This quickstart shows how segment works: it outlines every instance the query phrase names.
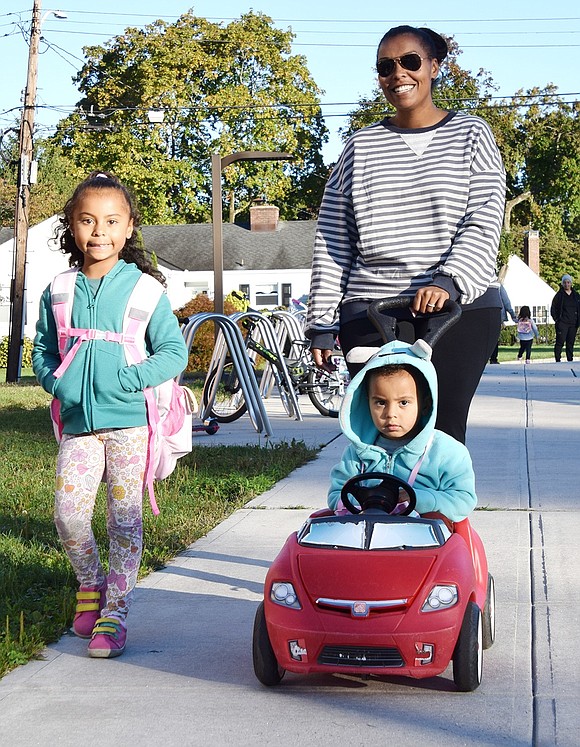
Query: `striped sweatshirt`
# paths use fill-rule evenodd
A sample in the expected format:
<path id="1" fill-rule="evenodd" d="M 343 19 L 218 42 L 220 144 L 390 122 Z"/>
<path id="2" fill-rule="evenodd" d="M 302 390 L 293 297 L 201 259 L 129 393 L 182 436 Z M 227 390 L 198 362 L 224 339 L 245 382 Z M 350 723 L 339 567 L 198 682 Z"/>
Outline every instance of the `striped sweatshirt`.
<path id="1" fill-rule="evenodd" d="M 496 261 L 505 201 L 505 175 L 501 157 L 489 127 L 480 117 L 451 111 L 442 121 L 435 126 L 418 130 L 406 130 L 390 125 L 387 120 L 357 131 L 348 141 L 327 183 L 319 215 L 314 252 L 306 335 L 312 339 L 323 333 L 338 333 L 338 309 L 342 302 L 414 294 L 420 287 L 433 283 L 450 292 L 451 298 L 464 305 L 473 303 L 495 281 Z M 407 144 L 416 132 L 423 141 L 415 151 Z"/>

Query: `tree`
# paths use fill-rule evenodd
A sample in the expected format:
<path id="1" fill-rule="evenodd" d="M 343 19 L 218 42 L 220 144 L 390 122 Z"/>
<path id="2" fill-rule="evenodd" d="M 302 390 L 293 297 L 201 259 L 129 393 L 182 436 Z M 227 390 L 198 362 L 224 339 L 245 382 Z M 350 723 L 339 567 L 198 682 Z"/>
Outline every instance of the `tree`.
<path id="1" fill-rule="evenodd" d="M 35 158 L 38 162 L 38 182 L 31 187 L 29 221 L 32 226 L 61 211 L 65 203 L 83 173 L 56 147 L 48 140 L 35 141 Z M 0 166 L 0 225 L 13 227 L 16 199 L 16 169 L 18 162 L 18 141 L 17 132 L 15 136 L 4 144 Z"/>
<path id="2" fill-rule="evenodd" d="M 311 175 L 322 170 L 321 145 L 328 139 L 319 104 L 320 91 L 309 74 L 304 57 L 291 54 L 292 32 L 274 28 L 271 18 L 251 11 L 223 27 L 187 12 L 172 25 L 160 20 L 142 29 L 129 28 L 103 46 L 85 48 L 87 61 L 75 79 L 83 96 L 78 110 L 59 125 L 54 141 L 85 173 L 95 167 L 112 171 L 130 186 L 137 195 L 145 223 L 199 222 L 211 219 L 211 153 L 227 154 L 247 150 L 285 151 L 296 159 L 291 163 L 249 161 L 230 166 L 224 172 L 224 195 L 236 195 L 232 213 L 247 213 L 253 201 L 262 197 L 279 205 L 282 218 L 294 217 L 301 210 L 319 202 L 323 185 Z M 164 122 L 152 125 L 147 118 L 149 110 L 162 110 Z"/>

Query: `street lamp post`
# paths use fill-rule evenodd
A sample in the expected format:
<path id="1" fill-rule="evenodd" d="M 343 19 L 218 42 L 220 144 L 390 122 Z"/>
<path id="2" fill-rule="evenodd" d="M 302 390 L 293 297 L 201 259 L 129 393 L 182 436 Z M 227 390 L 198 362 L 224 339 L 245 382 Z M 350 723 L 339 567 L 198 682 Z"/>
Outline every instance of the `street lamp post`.
<path id="1" fill-rule="evenodd" d="M 222 157 L 217 153 L 212 154 L 212 206 L 213 240 L 214 293 L 214 310 L 218 313 L 224 314 L 223 261 L 222 198 L 222 190 L 221 177 L 223 169 L 235 161 L 254 160 L 291 160 L 293 155 L 282 152 L 247 151 L 243 151 Z"/>
<path id="2" fill-rule="evenodd" d="M 58 18 L 65 18 L 64 14 L 48 10 L 41 19 L 41 0 L 34 0 L 33 8 L 29 49 L 27 79 L 19 135 L 19 162 L 17 180 L 17 194 L 15 210 L 14 251 L 13 273 L 11 289 L 11 310 L 6 378 L 7 382 L 15 383 L 19 380 L 21 365 L 21 355 L 23 342 L 25 307 L 25 278 L 27 239 L 29 219 L 30 185 L 34 181 L 33 148 L 33 132 L 37 81 L 39 46 L 41 27 L 46 17 L 51 14 Z"/>

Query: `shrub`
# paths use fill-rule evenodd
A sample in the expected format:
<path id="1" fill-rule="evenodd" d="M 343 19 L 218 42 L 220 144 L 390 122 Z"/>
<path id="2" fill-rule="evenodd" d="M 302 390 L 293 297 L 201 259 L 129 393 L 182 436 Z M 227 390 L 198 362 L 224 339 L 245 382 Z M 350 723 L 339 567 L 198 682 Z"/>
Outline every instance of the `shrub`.
<path id="1" fill-rule="evenodd" d="M 189 361 L 186 371 L 189 373 L 208 372 L 210 362 L 214 347 L 215 326 L 211 321 L 201 325 L 195 335 L 189 354 Z M 178 317 L 189 317 L 195 314 L 214 311 L 214 301 L 204 294 L 199 294 L 182 307 L 174 312 Z M 224 301 L 224 314 L 231 314 L 240 310 L 235 308 L 228 295 Z"/>
<path id="2" fill-rule="evenodd" d="M 23 345 L 21 366 L 27 368 L 32 368 L 32 355 L 33 341 L 25 336 Z M 0 368 L 6 368 L 8 359 L 8 351 L 9 337 L 7 336 L 2 338 L 0 345 Z"/>

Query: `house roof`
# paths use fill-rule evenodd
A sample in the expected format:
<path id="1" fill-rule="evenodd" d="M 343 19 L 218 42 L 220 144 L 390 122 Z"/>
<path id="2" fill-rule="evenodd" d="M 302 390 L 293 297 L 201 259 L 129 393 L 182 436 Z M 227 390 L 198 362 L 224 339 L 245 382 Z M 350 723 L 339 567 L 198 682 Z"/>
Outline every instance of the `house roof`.
<path id="1" fill-rule="evenodd" d="M 222 229 L 223 235 L 223 256 L 224 270 L 237 270 L 242 269 L 258 270 L 311 269 L 316 226 L 316 221 L 279 221 L 276 231 L 251 231 L 248 227 L 224 222 Z M 169 269 L 197 271 L 209 271 L 213 269 L 213 234 L 212 223 L 175 225 L 143 226 L 142 231 L 145 248 L 148 252 L 154 252 L 160 264 Z"/>

